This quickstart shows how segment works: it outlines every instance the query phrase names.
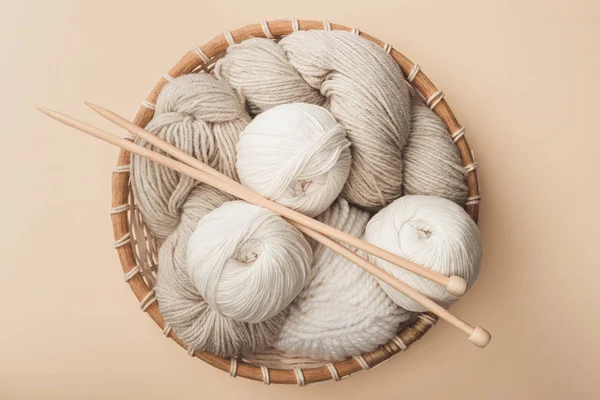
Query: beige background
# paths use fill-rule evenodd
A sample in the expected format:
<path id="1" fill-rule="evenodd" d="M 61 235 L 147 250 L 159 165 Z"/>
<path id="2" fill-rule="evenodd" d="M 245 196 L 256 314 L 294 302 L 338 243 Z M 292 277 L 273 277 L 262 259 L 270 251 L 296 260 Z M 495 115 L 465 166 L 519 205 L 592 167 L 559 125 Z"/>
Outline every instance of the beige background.
<path id="1" fill-rule="evenodd" d="M 89 398 L 265 399 L 524 399 L 599 398 L 598 298 L 600 221 L 598 210 L 600 161 L 598 120 L 600 11 L 596 1 L 455 1 L 341 0 L 181 2 L 163 1 L 13 1 L 2 3 L 0 26 L 1 205 L 0 264 L 0 399 Z M 373 371 L 360 373 L 347 380 L 302 388 L 273 386 L 235 379 L 192 358 L 166 338 L 140 309 L 123 278 L 112 243 L 109 209 L 111 172 L 118 150 L 82 136 L 34 111 L 34 104 L 50 106 L 108 127 L 81 104 L 87 98 L 130 116 L 156 80 L 189 49 L 224 31 L 264 19 L 291 18 L 326 19 L 359 28 L 391 43 L 420 66 L 444 92 L 463 125 L 480 164 L 481 187 L 484 197 L 480 224 L 484 240 L 485 260 L 478 284 L 452 311 L 491 330 L 495 338 L 485 351 L 471 346 L 458 332 L 442 322 L 409 350 Z"/>

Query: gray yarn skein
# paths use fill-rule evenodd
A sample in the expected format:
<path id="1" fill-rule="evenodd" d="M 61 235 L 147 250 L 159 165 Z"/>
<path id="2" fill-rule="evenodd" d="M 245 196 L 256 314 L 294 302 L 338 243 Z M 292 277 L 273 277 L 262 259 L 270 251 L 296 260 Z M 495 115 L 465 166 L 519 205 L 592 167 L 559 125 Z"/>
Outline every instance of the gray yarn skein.
<path id="1" fill-rule="evenodd" d="M 410 126 L 410 104 L 409 91 L 398 65 L 376 44 L 347 32 L 300 31 L 285 37 L 278 44 L 266 39 L 252 39 L 229 48 L 227 56 L 220 60 L 215 71 L 217 77 L 228 80 L 245 98 L 250 108 L 262 111 L 275 105 L 293 101 L 324 105 L 344 127 L 351 143 L 352 163 L 349 178 L 341 194 L 349 201 L 368 209 L 378 209 L 388 204 L 402 194 L 402 162 L 400 156 L 408 137 Z"/>
<path id="2" fill-rule="evenodd" d="M 139 156 L 131 155 L 131 172 L 132 186 L 138 207 L 147 225 L 162 243 L 160 248 L 155 290 L 161 314 L 177 335 L 192 349 L 202 350 L 226 357 L 235 356 L 243 352 L 257 351 L 273 343 L 283 323 L 284 311 L 265 321 L 255 324 L 238 322 L 223 316 L 211 308 L 198 292 L 187 271 L 187 242 L 201 217 L 233 198 L 194 180 Z M 237 180 L 236 165 L 236 148 L 240 132 L 246 127 L 250 119 L 239 96 L 227 82 L 218 80 L 212 75 L 202 73 L 186 75 L 175 79 L 165 86 L 157 99 L 156 112 L 146 129 L 211 166 L 228 176 Z M 136 139 L 136 143 L 160 152 L 141 139 Z"/>
<path id="3" fill-rule="evenodd" d="M 416 100 L 409 97 L 409 88 L 398 66 L 388 54 L 372 42 L 347 32 L 337 31 L 301 31 L 290 34 L 277 43 L 271 40 L 255 38 L 229 47 L 226 55 L 215 66 L 215 75 L 220 79 L 227 80 L 245 99 L 250 111 L 255 114 L 280 104 L 295 102 L 313 103 L 328 108 L 345 129 L 351 142 L 352 164 L 350 175 L 341 195 L 352 203 L 370 210 L 380 209 L 405 193 L 435 195 L 453 200 L 463 206 L 467 195 L 467 187 L 458 152 L 442 122 L 435 113 L 426 111 L 420 106 L 411 106 Z M 417 128 L 411 129 L 411 124 L 417 124 Z"/>
<path id="4" fill-rule="evenodd" d="M 233 200 L 231 196 L 222 193 L 215 189 L 201 185 L 192 190 L 183 208 L 180 224 L 162 245 L 159 251 L 157 279 L 155 290 L 159 305 L 159 310 L 166 321 L 181 340 L 193 349 L 199 349 L 225 357 L 236 356 L 243 352 L 255 352 L 269 346 L 274 342 L 287 314 L 287 309 L 265 321 L 258 323 L 239 322 L 228 318 L 211 308 L 200 294 L 189 276 L 187 268 L 187 243 L 199 220 L 205 215 L 225 202 Z"/>
<path id="5" fill-rule="evenodd" d="M 466 172 L 462 165 L 457 149 L 441 119 L 426 105 L 422 99 L 413 96 L 411 109 L 412 119 L 411 131 L 403 153 L 404 173 L 404 195 L 431 195 L 446 198 L 460 205 L 464 205 L 468 194 L 468 186 L 466 182 Z"/>

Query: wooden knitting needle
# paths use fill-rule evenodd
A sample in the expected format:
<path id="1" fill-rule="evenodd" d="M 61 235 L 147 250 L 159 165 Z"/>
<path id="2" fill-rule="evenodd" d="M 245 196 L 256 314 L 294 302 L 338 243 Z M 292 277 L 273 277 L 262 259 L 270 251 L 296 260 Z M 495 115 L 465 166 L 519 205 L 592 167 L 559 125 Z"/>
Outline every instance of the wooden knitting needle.
<path id="1" fill-rule="evenodd" d="M 169 154 L 178 159 L 206 173 L 227 181 L 229 186 L 244 195 L 234 194 L 236 196 L 270 210 L 290 220 L 298 223 L 332 238 L 350 245 L 432 281 L 445 287 L 447 292 L 456 296 L 463 295 L 467 287 L 466 281 L 461 277 L 453 275 L 449 277 L 432 270 L 423 267 L 399 256 L 344 232 L 331 227 L 273 201 L 266 199 L 230 178 L 224 175 L 178 148 L 170 144 L 119 115 L 102 107 L 86 102 L 87 105 L 103 117 Z"/>
<path id="2" fill-rule="evenodd" d="M 489 343 L 491 336 L 486 330 L 480 327 L 474 327 L 458 318 L 439 305 L 395 277 L 373 265 L 363 258 L 326 236 L 294 221 L 298 228 L 334 250 L 366 270 L 372 274 L 450 323 L 468 335 L 471 342 L 479 347 L 484 347 Z M 95 137 L 151 160 L 159 164 L 200 181 L 228 193 L 251 202 L 252 200 L 245 198 L 248 194 L 243 191 L 239 195 L 239 187 L 229 185 L 230 182 L 212 174 L 207 173 L 126 140 L 64 114 L 37 107 L 40 111 L 57 120 Z M 253 192 L 238 184 L 242 188 L 253 194 L 259 199 L 266 200 Z"/>

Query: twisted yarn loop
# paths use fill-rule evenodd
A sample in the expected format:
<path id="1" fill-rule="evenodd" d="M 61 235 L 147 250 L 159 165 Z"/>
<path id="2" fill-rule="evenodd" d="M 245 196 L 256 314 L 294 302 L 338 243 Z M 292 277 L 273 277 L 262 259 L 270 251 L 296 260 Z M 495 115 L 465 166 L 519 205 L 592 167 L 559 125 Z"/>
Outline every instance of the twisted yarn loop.
<path id="1" fill-rule="evenodd" d="M 449 200 L 433 196 L 412 195 L 400 198 L 376 214 L 368 223 L 363 239 L 371 243 L 411 261 L 447 276 L 456 275 L 466 279 L 469 288 L 478 276 L 482 255 L 482 247 L 480 235 L 476 225 L 467 213 L 460 206 Z M 370 255 L 370 261 L 443 306 L 448 307 L 459 298 L 448 293 L 444 287 L 385 261 Z M 396 304 L 405 309 L 418 312 L 428 311 L 426 309 L 383 282 L 379 283 Z"/>
<path id="2" fill-rule="evenodd" d="M 408 320 L 413 315 L 396 306 L 386 294 L 371 275 L 341 256 L 321 244 L 311 241 L 314 251 L 311 281 L 292 304 L 274 347 L 284 353 L 321 360 L 340 360 L 352 355 L 368 352 L 389 341 L 397 331 L 401 323 Z M 341 197 L 325 212 L 316 219 L 359 238 L 362 234 L 370 217 L 368 213 L 350 205 Z M 361 256 L 365 257 L 365 253 L 359 252 Z"/>
<path id="3" fill-rule="evenodd" d="M 187 260 L 187 267 L 190 277 L 201 295 L 216 312 L 238 321 L 256 323 L 272 318 L 291 303 L 308 281 L 310 265 L 312 260 L 312 250 L 303 235 L 280 216 L 260 207 L 241 201 L 234 201 L 222 205 L 202 218 L 188 241 Z"/>
<path id="4" fill-rule="evenodd" d="M 325 108 L 305 103 L 296 103 L 277 106 L 257 116 L 241 134 L 238 149 L 237 168 L 241 183 L 266 197 L 310 216 L 315 216 L 323 212 L 338 196 L 347 179 L 351 162 L 350 143 L 347 139 L 343 128 Z"/>

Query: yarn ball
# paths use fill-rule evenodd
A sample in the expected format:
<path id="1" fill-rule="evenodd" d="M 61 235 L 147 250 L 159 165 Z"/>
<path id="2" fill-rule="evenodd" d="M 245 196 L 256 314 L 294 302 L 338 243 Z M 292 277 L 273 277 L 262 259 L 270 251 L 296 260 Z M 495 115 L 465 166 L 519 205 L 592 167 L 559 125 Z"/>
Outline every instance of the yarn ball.
<path id="1" fill-rule="evenodd" d="M 468 214 L 454 202 L 440 197 L 419 195 L 409 195 L 398 199 L 375 215 L 368 223 L 363 239 L 371 243 L 420 265 L 445 275 L 456 275 L 465 279 L 469 288 L 474 283 L 479 271 L 482 255 L 482 244 L 478 228 Z M 370 255 L 370 261 L 385 270 L 444 307 L 448 307 L 460 297 L 448 294 L 443 286 Z M 379 283 L 396 304 L 405 309 L 425 313 L 426 309 L 383 282 Z"/>
<path id="2" fill-rule="evenodd" d="M 348 177 L 351 162 L 350 143 L 346 138 L 345 130 L 325 108 L 305 103 L 295 103 L 276 106 L 258 115 L 245 129 L 241 134 L 237 149 L 237 170 L 241 183 L 268 198 L 312 217 L 322 213 L 338 196 Z"/>
<path id="3" fill-rule="evenodd" d="M 321 105 L 327 108 L 345 129 L 348 138 L 351 143 L 352 164 L 348 179 L 341 194 L 348 200 L 364 208 L 377 209 L 386 205 L 402 194 L 402 163 L 401 154 L 409 135 L 411 118 L 409 89 L 397 64 L 385 51 L 374 43 L 348 32 L 311 30 L 295 32 L 276 42 L 267 39 L 253 38 L 228 48 L 227 53 L 216 65 L 215 74 L 218 78 L 227 80 L 245 99 L 251 111 L 260 112 L 280 104 L 301 102 Z"/>
<path id="4" fill-rule="evenodd" d="M 409 319 L 412 314 L 398 307 L 384 292 L 375 278 L 351 262 L 321 244 L 311 241 L 314 251 L 314 258 L 310 283 L 300 294 L 292 304 L 274 347 L 287 354 L 323 360 L 341 360 L 353 355 L 369 352 L 386 343 L 395 335 L 401 324 Z M 361 236 L 370 217 L 368 213 L 350 205 L 341 197 L 330 208 L 317 218 L 322 222 L 357 237 Z M 365 253 L 359 252 L 361 256 L 365 257 Z"/>
<path id="5" fill-rule="evenodd" d="M 291 303 L 308 281 L 312 257 L 312 249 L 301 232 L 287 222 L 280 216 L 258 206 L 241 201 L 232 201 L 224 204 L 209 213 L 200 220 L 187 245 L 187 268 L 191 279 L 201 295 L 216 312 L 237 321 L 256 323 L 272 318 Z"/>
<path id="6" fill-rule="evenodd" d="M 226 317 L 211 307 L 203 298 L 190 278 L 187 266 L 187 244 L 199 220 L 205 215 L 225 202 L 231 201 L 232 197 L 209 187 L 202 185 L 193 190 L 184 206 L 180 224 L 167 238 L 159 249 L 156 282 L 154 289 L 158 300 L 159 310 L 165 321 L 182 341 L 192 350 L 201 350 L 225 357 L 237 356 L 243 352 L 255 352 L 271 345 L 275 340 L 284 320 L 286 313 L 282 312 L 270 319 L 256 324 L 236 321 Z"/>

